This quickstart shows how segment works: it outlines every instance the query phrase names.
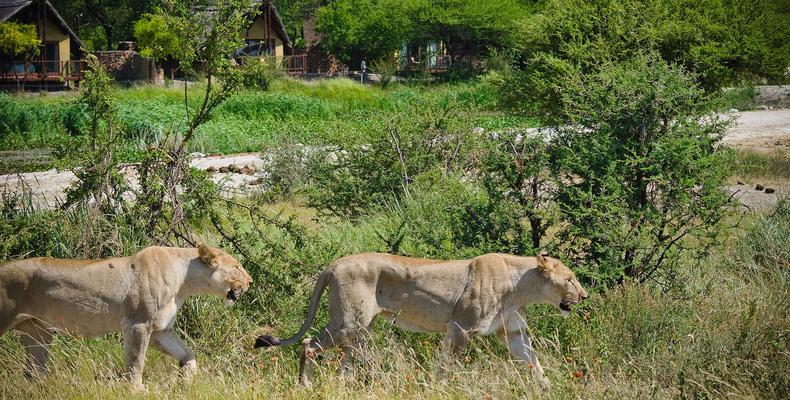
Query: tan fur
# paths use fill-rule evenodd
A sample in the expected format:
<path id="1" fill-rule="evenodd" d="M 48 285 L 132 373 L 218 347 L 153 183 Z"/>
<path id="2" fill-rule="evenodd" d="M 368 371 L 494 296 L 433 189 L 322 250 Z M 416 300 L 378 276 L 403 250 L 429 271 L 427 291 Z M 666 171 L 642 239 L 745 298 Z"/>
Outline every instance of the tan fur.
<path id="1" fill-rule="evenodd" d="M 0 264 L 0 336 L 11 328 L 19 331 L 28 353 L 28 376 L 45 374 L 49 346 L 55 333 L 63 332 L 77 336 L 90 337 L 118 331 L 123 332 L 126 367 L 126 374 L 136 388 L 142 388 L 142 374 L 146 352 L 149 342 L 156 348 L 178 360 L 184 372 L 189 376 L 197 368 L 193 353 L 174 332 L 173 327 L 178 309 L 189 295 L 210 294 L 226 298 L 239 295 L 248 289 L 252 279 L 235 258 L 220 250 L 200 244 L 198 248 L 147 247 L 133 256 L 98 260 L 73 260 L 46 258 L 33 258 Z"/>
<path id="2" fill-rule="evenodd" d="M 294 344 L 306 333 L 312 323 L 324 289 L 328 286 L 330 321 L 317 338 L 303 342 L 299 379 L 303 384 L 310 385 L 311 360 L 317 353 L 338 345 L 344 352 L 343 366 L 348 368 L 358 335 L 369 327 L 376 316 L 381 316 L 408 330 L 424 332 L 444 332 L 446 353 L 455 354 L 462 350 L 473 336 L 497 333 L 504 341 L 513 356 L 528 363 L 544 387 L 549 385 L 525 331 L 526 323 L 518 310 L 528 304 L 549 304 L 559 308 L 562 302 L 565 316 L 568 306 L 587 298 L 587 293 L 580 285 L 573 272 L 560 261 L 549 257 L 521 257 L 503 254 L 488 254 L 469 260 L 443 261 L 419 259 L 376 253 L 367 253 L 342 258 L 330 265 L 320 276 L 312 297 L 307 319 L 298 333 L 288 339 L 282 340 L 269 336 L 260 336 L 256 342 L 256 347 Z"/>

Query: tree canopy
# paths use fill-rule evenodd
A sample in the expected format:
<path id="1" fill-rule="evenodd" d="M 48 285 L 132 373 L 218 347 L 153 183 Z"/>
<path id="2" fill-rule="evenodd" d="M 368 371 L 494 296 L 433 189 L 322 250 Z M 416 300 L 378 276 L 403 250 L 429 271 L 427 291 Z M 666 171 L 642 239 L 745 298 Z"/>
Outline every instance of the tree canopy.
<path id="1" fill-rule="evenodd" d="M 790 61 L 786 37 L 790 37 L 790 25 L 781 23 L 782 15 L 774 4 L 767 0 L 680 0 L 669 2 L 658 0 L 549 0 L 533 14 L 519 20 L 514 42 L 519 54 L 514 67 L 499 84 L 504 103 L 529 113 L 550 114 L 560 108 L 557 83 L 569 75 L 595 73 L 605 63 L 627 62 L 646 51 L 656 52 L 665 62 L 680 66 L 694 74 L 702 87 L 709 91 L 741 82 L 781 82 L 787 80 Z"/>
<path id="2" fill-rule="evenodd" d="M 29 51 L 36 51 L 40 45 L 40 41 L 37 36 L 35 24 L 23 24 L 12 22 L 4 22 L 0 24 L 0 52 L 15 56 L 21 55 Z"/>
<path id="3" fill-rule="evenodd" d="M 401 0 L 338 0 L 317 10 L 316 30 L 323 34 L 322 43 L 328 50 L 342 61 L 346 63 L 363 58 L 370 59 L 378 59 L 398 49 L 411 32 L 411 22 L 407 17 Z"/>
<path id="4" fill-rule="evenodd" d="M 316 29 L 323 35 L 322 42 L 327 49 L 342 61 L 347 62 L 363 57 L 369 59 L 379 59 L 398 50 L 404 42 L 423 43 L 431 41 L 457 42 L 481 47 L 490 46 L 503 46 L 509 44 L 516 20 L 526 15 L 527 7 L 514 0 L 506 0 L 494 2 L 482 2 L 471 0 L 441 0 L 437 1 L 419 0 L 338 0 L 318 9 Z"/>
<path id="5" fill-rule="evenodd" d="M 164 16 L 159 12 L 154 14 L 147 14 L 135 23 L 134 29 L 134 33 L 143 56 L 152 56 L 159 60 L 176 55 L 181 41 L 176 33 L 169 29 L 168 24 Z"/>

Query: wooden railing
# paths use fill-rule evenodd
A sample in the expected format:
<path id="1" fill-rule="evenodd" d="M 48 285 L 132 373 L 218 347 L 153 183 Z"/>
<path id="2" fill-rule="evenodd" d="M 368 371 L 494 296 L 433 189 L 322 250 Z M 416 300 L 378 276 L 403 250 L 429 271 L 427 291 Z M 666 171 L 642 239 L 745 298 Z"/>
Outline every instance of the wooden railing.
<path id="1" fill-rule="evenodd" d="M 0 69 L 0 79 L 4 80 L 19 81 L 77 81 L 81 79 L 84 68 L 84 60 L 70 60 L 66 61 L 50 60 L 37 60 L 31 61 L 18 62 L 12 65 L 7 65 Z"/>
<path id="2" fill-rule="evenodd" d="M 424 58 L 419 60 L 411 58 L 404 64 L 400 68 L 401 70 L 408 71 L 426 70 L 431 73 L 438 73 L 445 72 L 452 64 L 471 63 L 476 63 L 476 58 L 471 55 L 458 55 L 446 55 L 424 56 Z"/>
<path id="3" fill-rule="evenodd" d="M 263 62 L 269 63 L 272 67 L 286 72 L 290 75 L 304 75 L 307 71 L 307 54 L 300 54 L 302 55 L 280 56 L 262 56 L 258 57 L 252 56 L 245 56 L 240 58 L 243 60 L 259 60 Z"/>

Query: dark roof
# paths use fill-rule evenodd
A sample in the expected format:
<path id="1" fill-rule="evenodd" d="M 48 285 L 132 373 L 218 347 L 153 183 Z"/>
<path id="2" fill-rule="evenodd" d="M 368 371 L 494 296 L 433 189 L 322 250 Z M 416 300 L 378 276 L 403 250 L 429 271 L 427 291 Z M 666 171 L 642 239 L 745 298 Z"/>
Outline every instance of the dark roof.
<path id="1" fill-rule="evenodd" d="M 272 22 L 272 26 L 276 32 L 280 35 L 283 40 L 284 49 L 288 52 L 292 52 L 293 48 L 292 44 L 285 30 L 284 25 L 278 12 L 276 6 L 269 1 L 265 0 L 261 0 L 260 2 L 261 4 L 260 6 L 261 14 L 258 15 L 262 16 L 265 11 L 265 6 L 268 4 L 271 10 Z"/>
<path id="2" fill-rule="evenodd" d="M 293 51 L 293 47 L 288 36 L 276 7 L 271 2 L 271 0 L 257 0 L 253 3 L 257 3 L 252 6 L 253 9 L 257 8 L 260 12 L 256 18 L 264 16 L 267 4 L 270 7 L 272 20 L 272 27 L 277 34 L 283 39 L 283 44 L 286 51 L 291 52 Z M 203 6 L 192 8 L 196 12 L 203 12 L 210 15 L 216 12 L 217 8 L 212 5 L 207 6 Z M 251 12 L 245 14 L 248 20 L 251 15 Z M 250 24 L 254 24 L 255 20 L 250 20 Z"/>
<path id="3" fill-rule="evenodd" d="M 0 22 L 4 22 L 11 18 L 24 9 L 37 2 L 32 0 L 0 0 Z M 45 0 L 42 3 L 48 10 L 54 18 L 54 22 L 64 31 L 65 31 L 78 46 L 80 48 L 84 48 L 83 44 L 50 2 Z"/>

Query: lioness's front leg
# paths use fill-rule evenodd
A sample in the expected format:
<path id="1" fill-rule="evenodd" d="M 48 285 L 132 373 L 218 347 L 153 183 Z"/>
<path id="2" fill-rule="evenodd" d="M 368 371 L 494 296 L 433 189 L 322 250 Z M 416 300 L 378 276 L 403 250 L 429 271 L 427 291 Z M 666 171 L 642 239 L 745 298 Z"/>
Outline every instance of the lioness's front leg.
<path id="1" fill-rule="evenodd" d="M 127 326 L 124 331 L 123 345 L 125 356 L 125 376 L 129 379 L 135 390 L 143 390 L 142 376 L 145 362 L 145 357 L 151 334 L 151 329 L 148 323 L 140 323 Z"/>
<path id="2" fill-rule="evenodd" d="M 197 365 L 194 354 L 176 333 L 171 329 L 161 331 L 154 332 L 151 337 L 153 346 L 160 351 L 171 356 L 179 362 L 179 366 L 184 377 L 190 380 L 197 370 Z"/>
<path id="3" fill-rule="evenodd" d="M 530 339 L 522 327 L 522 329 L 512 330 L 503 329 L 498 335 L 506 342 L 509 352 L 512 356 L 520 360 L 526 361 L 529 368 L 534 371 L 542 388 L 547 390 L 551 387 L 549 381 L 545 378 L 543 369 L 532 346 Z"/>

